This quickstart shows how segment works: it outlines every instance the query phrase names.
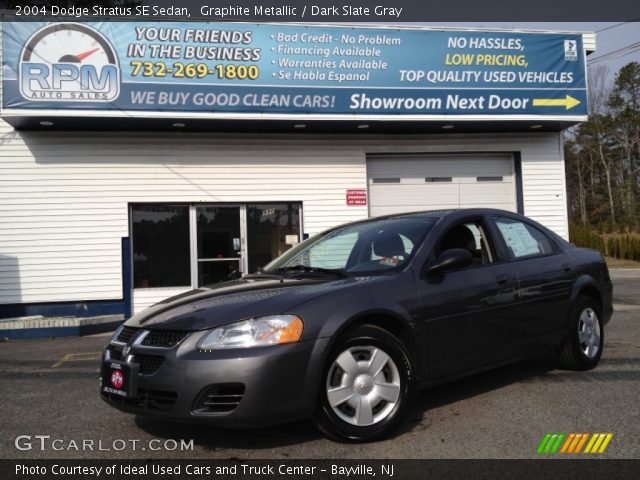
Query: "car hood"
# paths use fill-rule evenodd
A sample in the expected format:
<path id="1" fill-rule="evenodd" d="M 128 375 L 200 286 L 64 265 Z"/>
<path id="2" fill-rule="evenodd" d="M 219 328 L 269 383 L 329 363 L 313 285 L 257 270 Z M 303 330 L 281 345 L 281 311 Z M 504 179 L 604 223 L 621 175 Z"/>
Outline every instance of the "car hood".
<path id="1" fill-rule="evenodd" d="M 211 328 L 245 319 L 290 312 L 295 306 L 334 290 L 353 284 L 362 282 L 363 278 L 337 278 L 333 276 L 316 275 L 300 277 L 259 279 L 250 278 L 220 283 L 209 288 L 196 289 L 164 300 L 133 316 L 125 322 L 126 326 L 157 329 L 195 331 Z"/>

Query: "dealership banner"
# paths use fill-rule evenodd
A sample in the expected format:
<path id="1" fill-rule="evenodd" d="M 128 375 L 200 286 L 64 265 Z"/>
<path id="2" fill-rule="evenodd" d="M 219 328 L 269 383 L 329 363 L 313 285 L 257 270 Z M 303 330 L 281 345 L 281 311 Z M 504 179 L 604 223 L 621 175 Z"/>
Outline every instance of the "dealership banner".
<path id="1" fill-rule="evenodd" d="M 474 31 L 241 23 L 143 22 L 8 22 L 3 24 L 3 109 L 7 112 L 25 113 L 46 110 L 47 114 L 89 111 L 126 113 L 163 112 L 174 115 L 233 116 L 284 114 L 310 114 L 336 118 L 371 116 L 386 118 L 484 117 L 488 116 L 573 118 L 587 114 L 585 64 L 581 34 Z"/>

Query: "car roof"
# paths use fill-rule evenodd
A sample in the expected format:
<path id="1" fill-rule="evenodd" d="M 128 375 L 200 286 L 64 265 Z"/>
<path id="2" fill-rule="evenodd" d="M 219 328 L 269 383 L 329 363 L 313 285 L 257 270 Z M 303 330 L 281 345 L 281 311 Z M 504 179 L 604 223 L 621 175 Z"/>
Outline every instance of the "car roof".
<path id="1" fill-rule="evenodd" d="M 454 220 L 461 218 L 463 219 L 468 217 L 490 215 L 497 215 L 514 219 L 520 219 L 534 225 L 553 237 L 561 244 L 570 244 L 568 242 L 552 230 L 536 221 L 519 213 L 500 209 L 486 208 L 464 208 L 460 209 L 433 210 L 402 213 L 370 218 L 362 222 L 389 219 L 414 218 L 425 218 L 436 219 L 438 223 L 442 218 L 448 217 Z"/>
<path id="2" fill-rule="evenodd" d="M 368 218 L 363 222 L 375 220 L 401 218 L 414 217 L 437 218 L 442 218 L 448 216 L 456 216 L 454 217 L 473 215 L 481 215 L 496 214 L 512 216 L 522 216 L 514 212 L 504 210 L 488 208 L 464 208 L 462 209 L 448 209 L 436 210 L 418 211 L 392 214 Z"/>
<path id="3" fill-rule="evenodd" d="M 453 220 L 461 218 L 463 219 L 468 217 L 490 215 L 497 215 L 509 217 L 516 219 L 524 219 L 525 221 L 534 225 L 553 237 L 559 243 L 565 245 L 571 245 L 567 241 L 553 231 L 530 218 L 516 212 L 491 208 L 464 208 L 460 209 L 449 209 L 418 211 L 392 214 L 368 218 L 357 221 L 347 223 L 336 226 L 321 233 L 321 235 L 352 225 L 361 224 L 383 220 L 404 219 L 402 218 L 427 219 L 435 220 L 438 224 L 443 218 L 447 217 Z"/>
<path id="4" fill-rule="evenodd" d="M 338 225 L 322 232 L 323 234 L 346 227 L 351 225 L 362 224 L 383 220 L 406 219 L 411 218 L 418 219 L 422 218 L 436 220 L 436 223 L 445 217 L 464 217 L 476 215 L 480 216 L 482 215 L 497 214 L 514 217 L 523 217 L 522 215 L 514 212 L 504 210 L 488 208 L 467 208 L 463 209 L 451 209 L 431 210 L 407 212 L 384 215 L 375 217 L 371 217 Z"/>

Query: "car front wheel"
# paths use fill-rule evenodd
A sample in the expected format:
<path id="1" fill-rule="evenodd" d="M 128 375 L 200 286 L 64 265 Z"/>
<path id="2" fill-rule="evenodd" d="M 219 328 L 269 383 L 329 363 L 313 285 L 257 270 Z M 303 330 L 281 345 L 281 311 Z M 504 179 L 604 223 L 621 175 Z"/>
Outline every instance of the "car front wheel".
<path id="1" fill-rule="evenodd" d="M 326 361 L 316 420 L 318 427 L 329 437 L 337 440 L 364 441 L 376 440 L 388 436 L 402 424 L 408 413 L 414 388 L 414 376 L 407 349 L 399 339 L 385 330 L 375 326 L 363 325 L 345 334 L 337 342 Z"/>
<path id="2" fill-rule="evenodd" d="M 588 370 L 594 368 L 598 363 L 602 354 L 604 341 L 604 333 L 599 306 L 592 298 L 585 296 L 580 296 L 571 314 L 568 336 L 558 352 L 558 359 L 561 367 L 573 370 Z"/>

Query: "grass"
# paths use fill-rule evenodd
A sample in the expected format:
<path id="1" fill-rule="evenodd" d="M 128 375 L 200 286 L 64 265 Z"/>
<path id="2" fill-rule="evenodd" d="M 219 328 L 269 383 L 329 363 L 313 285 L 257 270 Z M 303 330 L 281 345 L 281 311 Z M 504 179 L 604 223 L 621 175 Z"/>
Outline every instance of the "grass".
<path id="1" fill-rule="evenodd" d="M 640 263 L 632 260 L 621 259 L 609 257 L 606 257 L 606 262 L 609 268 L 615 268 L 640 269 Z"/>

